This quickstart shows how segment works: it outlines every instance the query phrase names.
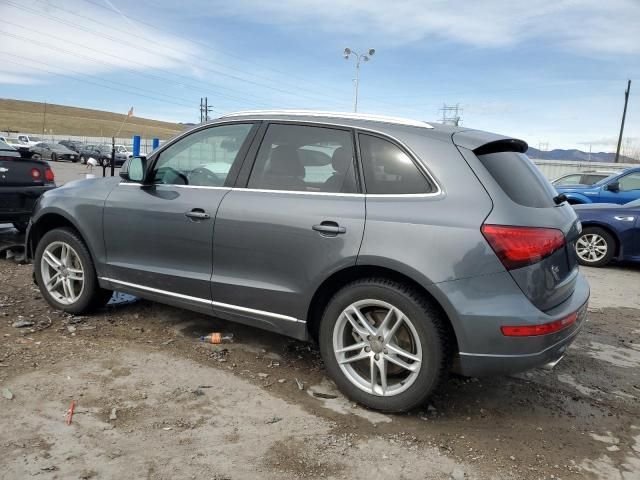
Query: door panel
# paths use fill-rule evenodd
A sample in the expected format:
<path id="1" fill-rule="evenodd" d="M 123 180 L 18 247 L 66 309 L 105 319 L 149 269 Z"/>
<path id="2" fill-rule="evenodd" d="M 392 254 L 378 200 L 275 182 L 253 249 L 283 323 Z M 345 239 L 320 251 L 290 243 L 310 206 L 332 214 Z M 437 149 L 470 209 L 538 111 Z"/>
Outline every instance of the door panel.
<path id="1" fill-rule="evenodd" d="M 173 297 L 189 297 L 182 300 L 206 306 L 210 312 L 213 234 L 215 217 L 221 201 L 231 188 L 224 186 L 232 171 L 244 158 L 256 126 L 252 123 L 233 123 L 209 126 L 196 130 L 168 145 L 151 158 L 145 186 L 123 183 L 113 190 L 106 202 L 104 219 L 105 245 L 107 256 L 107 270 L 110 278 L 151 289 L 160 290 Z"/>
<path id="2" fill-rule="evenodd" d="M 235 189 L 223 199 L 218 212 L 214 237 L 214 266 L 212 280 L 213 302 L 236 305 L 292 317 L 298 320 L 305 320 L 309 301 L 316 287 L 333 272 L 351 265 L 355 265 L 363 234 L 365 215 L 363 195 L 321 195 Z M 313 228 L 323 222 L 334 222 L 345 229 L 343 233 L 320 232 Z"/>
<path id="3" fill-rule="evenodd" d="M 211 275 L 212 255 L 212 239 L 215 214 L 221 199 L 230 190 L 226 188 L 192 188 L 173 185 L 161 185 L 145 188 L 132 184 L 120 184 L 109 196 L 105 205 L 104 224 L 108 277 L 144 286 L 210 300 L 209 280 Z M 199 220 L 186 216 L 194 209 L 203 209 L 211 218 Z"/>
<path id="4" fill-rule="evenodd" d="M 344 267 L 355 265 L 363 235 L 365 218 L 364 196 L 359 193 L 355 167 L 353 131 L 346 129 L 271 122 L 266 130 L 247 180 L 249 188 L 235 188 L 223 199 L 218 212 L 214 234 L 212 292 L 214 308 L 219 312 L 229 311 L 228 304 L 261 311 L 253 314 L 256 319 L 268 324 L 270 329 L 291 334 L 290 322 L 306 321 L 308 304 L 316 288 L 332 273 Z"/>

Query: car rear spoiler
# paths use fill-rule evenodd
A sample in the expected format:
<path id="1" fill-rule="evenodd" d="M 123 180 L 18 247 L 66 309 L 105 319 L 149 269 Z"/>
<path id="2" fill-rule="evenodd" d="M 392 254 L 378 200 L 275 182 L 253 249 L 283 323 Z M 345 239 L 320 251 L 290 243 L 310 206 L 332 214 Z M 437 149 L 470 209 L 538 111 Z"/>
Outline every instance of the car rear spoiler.
<path id="1" fill-rule="evenodd" d="M 527 143 L 521 140 L 481 131 L 475 130 L 464 130 L 453 134 L 452 138 L 455 145 L 471 150 L 477 155 L 482 155 L 501 152 L 510 152 L 525 153 L 528 148 Z"/>

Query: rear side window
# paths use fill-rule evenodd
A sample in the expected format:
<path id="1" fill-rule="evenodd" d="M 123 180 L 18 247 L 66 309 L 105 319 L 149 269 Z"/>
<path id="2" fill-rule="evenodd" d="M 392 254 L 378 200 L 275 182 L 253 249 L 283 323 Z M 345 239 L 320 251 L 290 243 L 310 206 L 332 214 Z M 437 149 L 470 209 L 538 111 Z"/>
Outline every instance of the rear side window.
<path id="1" fill-rule="evenodd" d="M 478 158 L 502 189 L 509 197 L 514 202 L 527 207 L 543 208 L 556 206 L 553 200 L 556 193 L 552 186 L 542 175 L 537 168 L 525 154 L 514 152 L 498 152 L 478 156 Z"/>
<path id="2" fill-rule="evenodd" d="M 619 179 L 619 187 L 621 191 L 625 191 L 640 190 L 640 173 L 632 173 Z"/>
<path id="3" fill-rule="evenodd" d="M 434 191 L 434 187 L 427 179 L 413 161 L 411 157 L 396 145 L 386 140 L 370 135 L 360 134 L 359 137 L 362 161 L 367 194 L 417 194 L 430 193 Z"/>
<path id="4" fill-rule="evenodd" d="M 353 193 L 357 191 L 354 163 L 353 140 L 350 131 L 328 128 L 296 125 L 272 124 L 268 129 L 262 142 L 248 182 L 248 187 L 257 189 L 333 193 Z"/>

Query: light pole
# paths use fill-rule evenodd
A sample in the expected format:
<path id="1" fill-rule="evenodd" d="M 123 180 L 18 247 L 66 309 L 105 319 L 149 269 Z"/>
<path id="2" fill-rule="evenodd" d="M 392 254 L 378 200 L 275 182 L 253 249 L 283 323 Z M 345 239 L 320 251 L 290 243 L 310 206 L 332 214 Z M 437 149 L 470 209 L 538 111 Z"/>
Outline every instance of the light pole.
<path id="1" fill-rule="evenodd" d="M 345 60 L 347 60 L 351 57 L 354 57 L 356 61 L 356 71 L 354 91 L 354 112 L 357 112 L 358 102 L 359 77 L 360 63 L 361 61 L 368 62 L 375 53 L 375 49 L 372 48 L 367 50 L 366 54 L 359 54 L 351 49 L 345 47 L 343 55 Z"/>

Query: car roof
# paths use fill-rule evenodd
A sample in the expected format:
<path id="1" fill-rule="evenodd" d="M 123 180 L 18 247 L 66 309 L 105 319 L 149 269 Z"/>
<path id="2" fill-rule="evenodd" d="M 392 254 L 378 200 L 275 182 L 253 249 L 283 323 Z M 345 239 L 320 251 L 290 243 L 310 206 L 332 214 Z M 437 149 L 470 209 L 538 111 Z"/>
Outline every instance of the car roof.
<path id="1" fill-rule="evenodd" d="M 304 123 L 321 123 L 329 125 L 342 126 L 384 133 L 393 136 L 399 132 L 416 133 L 436 139 L 449 142 L 453 140 L 456 145 L 473 150 L 491 143 L 514 142 L 518 144 L 518 151 L 524 151 L 527 147 L 525 142 L 508 137 L 496 134 L 464 127 L 445 125 L 419 120 L 388 116 L 357 113 L 323 111 L 319 110 L 252 110 L 229 113 L 204 125 L 221 123 L 227 121 L 290 121 Z M 198 128 L 203 125 L 193 127 Z"/>

